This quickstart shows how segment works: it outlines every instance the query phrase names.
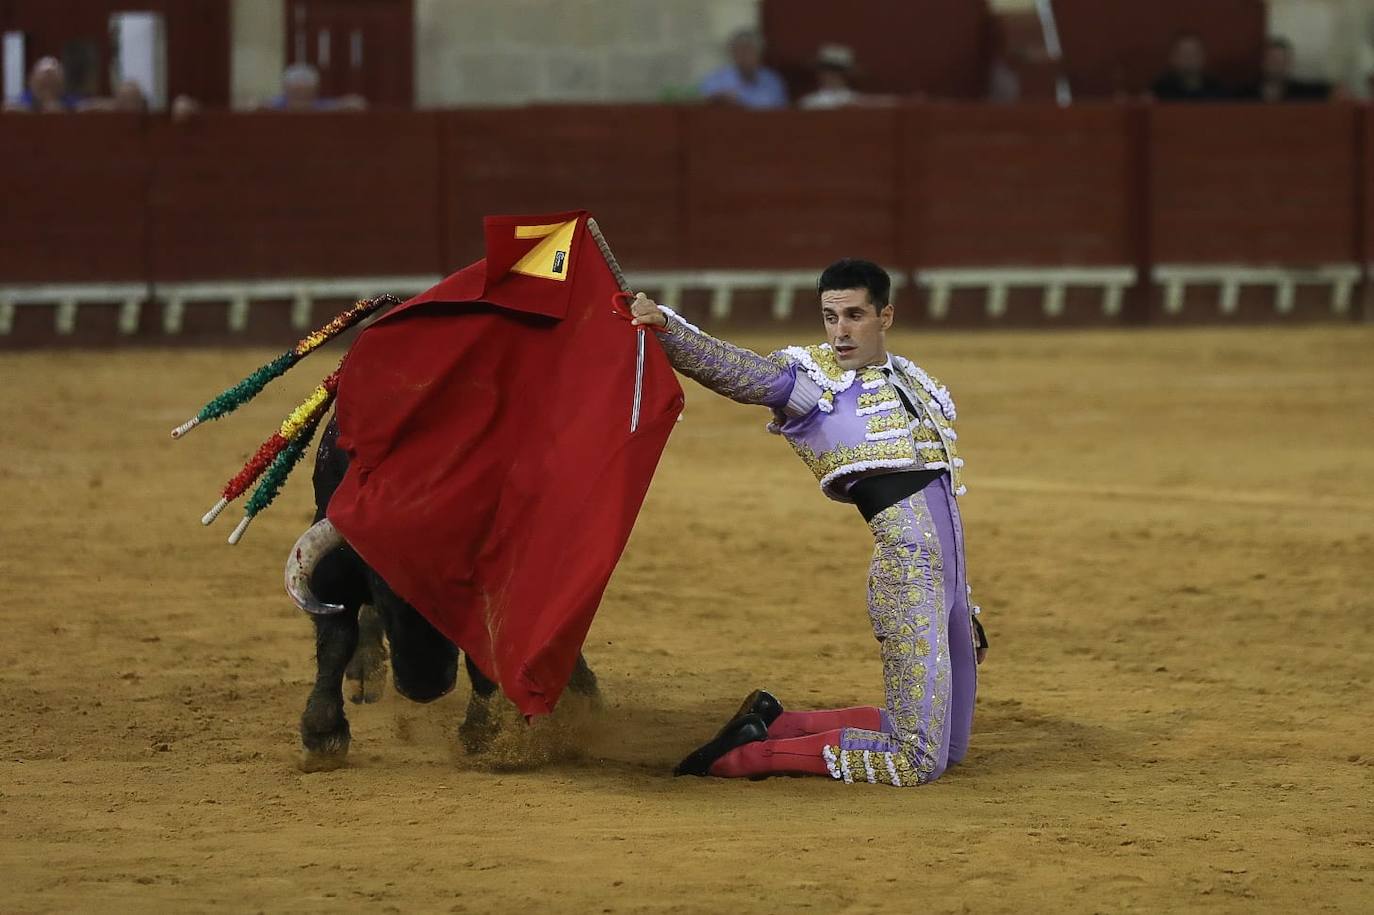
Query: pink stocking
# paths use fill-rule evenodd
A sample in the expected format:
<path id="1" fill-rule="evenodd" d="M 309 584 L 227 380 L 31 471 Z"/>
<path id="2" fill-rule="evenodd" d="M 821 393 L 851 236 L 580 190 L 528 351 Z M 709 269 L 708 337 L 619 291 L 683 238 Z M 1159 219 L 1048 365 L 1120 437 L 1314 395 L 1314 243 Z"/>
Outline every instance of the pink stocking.
<path id="1" fill-rule="evenodd" d="M 709 770 L 712 776 L 731 778 L 780 774 L 798 775 L 803 774 L 829 776 L 830 772 L 823 754 L 825 746 L 839 746 L 843 732 L 841 728 L 826 732 L 788 739 L 770 739 L 747 744 L 730 751 L 715 762 Z M 837 714 L 832 713 L 784 713 L 784 717 L 788 714 Z"/>
<path id="2" fill-rule="evenodd" d="M 893 734 L 894 728 L 885 711 L 874 707 L 856 707 L 848 709 L 808 711 L 783 711 L 768 728 L 769 739 L 787 739 L 819 734 L 847 727 Z"/>

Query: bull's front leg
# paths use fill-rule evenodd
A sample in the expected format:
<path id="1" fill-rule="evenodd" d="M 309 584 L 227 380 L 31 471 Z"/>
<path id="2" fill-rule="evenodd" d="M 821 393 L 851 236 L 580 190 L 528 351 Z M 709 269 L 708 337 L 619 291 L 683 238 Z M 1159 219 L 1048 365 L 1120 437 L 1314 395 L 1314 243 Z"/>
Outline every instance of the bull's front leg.
<path id="1" fill-rule="evenodd" d="M 468 753 L 479 753 L 485 751 L 500 730 L 500 721 L 493 707 L 493 701 L 497 691 L 497 685 L 483 674 L 472 661 L 470 656 L 465 656 L 466 668 L 472 688 L 465 718 L 458 731 L 460 741 Z"/>
<path id="2" fill-rule="evenodd" d="M 343 766 L 350 744 L 351 732 L 344 710 L 343 683 L 345 672 L 358 644 L 359 634 L 358 609 L 353 607 L 336 614 L 311 617 L 315 626 L 317 675 L 301 719 L 300 730 L 305 753 L 300 766 L 305 771 L 323 771 Z"/>
<path id="3" fill-rule="evenodd" d="M 579 653 L 574 670 L 569 681 L 569 689 L 573 692 L 591 699 L 594 706 L 599 707 L 603 701 L 596 675 L 590 667 L 583 654 Z"/>
<path id="4" fill-rule="evenodd" d="M 383 695 L 387 674 L 387 651 L 383 637 L 383 627 L 377 610 L 370 604 L 363 604 L 358 615 L 358 628 L 359 636 L 356 650 L 345 672 L 349 687 L 348 699 L 354 703 L 376 703 Z"/>

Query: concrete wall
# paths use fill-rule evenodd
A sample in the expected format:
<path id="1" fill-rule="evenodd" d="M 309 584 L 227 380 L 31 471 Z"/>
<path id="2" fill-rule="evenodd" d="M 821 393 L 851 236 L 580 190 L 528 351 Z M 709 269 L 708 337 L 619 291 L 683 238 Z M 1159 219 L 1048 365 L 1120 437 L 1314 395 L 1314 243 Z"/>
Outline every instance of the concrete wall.
<path id="1" fill-rule="evenodd" d="M 286 34 L 285 4 L 280 0 L 231 0 L 231 106 L 236 109 L 252 108 L 262 101 L 279 94 L 281 74 L 286 64 L 285 54 Z"/>
<path id="2" fill-rule="evenodd" d="M 1324 79 L 1343 84 L 1356 97 L 1369 98 L 1368 76 L 1374 72 L 1374 0 L 1269 0 L 1269 30 L 1271 35 L 1286 37 L 1294 44 L 1297 70 L 1300 76 Z"/>
<path id="3" fill-rule="evenodd" d="M 678 94 L 721 60 L 723 39 L 734 29 L 757 22 L 756 0 L 470 0 L 461 5 L 455 0 L 416 0 L 416 103 L 422 107 L 509 104 L 537 101 L 653 101 Z"/>
<path id="4" fill-rule="evenodd" d="M 421 107 L 504 105 L 543 101 L 654 101 L 679 96 L 722 60 L 722 43 L 734 29 L 757 24 L 757 0 L 416 0 L 416 103 Z M 1366 76 L 1374 71 L 1374 0 L 1269 0 L 1271 33 L 1287 36 L 1295 43 L 1300 73 L 1344 83 L 1357 96 L 1368 97 Z M 276 94 L 285 60 L 285 6 L 282 0 L 232 0 L 232 104 L 243 109 Z M 1033 9 L 1035 0 L 990 0 L 995 11 Z"/>

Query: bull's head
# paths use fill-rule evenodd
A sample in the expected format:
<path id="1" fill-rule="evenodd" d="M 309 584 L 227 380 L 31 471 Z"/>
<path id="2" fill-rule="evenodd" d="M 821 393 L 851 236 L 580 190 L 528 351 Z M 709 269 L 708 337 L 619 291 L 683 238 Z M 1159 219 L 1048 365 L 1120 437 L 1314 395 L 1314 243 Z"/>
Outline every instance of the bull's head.
<path id="1" fill-rule="evenodd" d="M 306 530 L 296 542 L 289 555 L 285 570 L 285 585 L 288 593 L 299 608 L 313 615 L 328 615 L 343 612 L 346 608 L 341 605 L 325 603 L 315 596 L 311 588 L 311 579 L 316 566 L 327 553 L 346 542 L 344 538 L 328 519 L 323 519 Z"/>

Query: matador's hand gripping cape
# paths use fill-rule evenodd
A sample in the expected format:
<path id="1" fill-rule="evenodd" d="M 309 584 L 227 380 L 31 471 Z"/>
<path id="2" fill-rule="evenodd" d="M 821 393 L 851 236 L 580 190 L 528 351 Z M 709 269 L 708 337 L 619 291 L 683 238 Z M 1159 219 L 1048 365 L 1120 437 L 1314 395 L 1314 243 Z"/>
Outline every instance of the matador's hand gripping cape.
<path id="1" fill-rule="evenodd" d="M 635 331 L 611 309 L 617 281 L 587 228 L 587 213 L 580 211 L 536 216 L 486 218 L 486 257 L 389 312 L 360 335 L 345 359 L 338 384 L 339 443 L 350 453 L 351 467 L 328 506 L 327 515 L 364 560 L 479 666 L 527 716 L 551 712 L 564 689 L 609 578 L 623 550 L 670 431 L 683 406 L 683 392 L 654 335 L 647 335 L 637 430 L 630 432 L 637 360 Z"/>

